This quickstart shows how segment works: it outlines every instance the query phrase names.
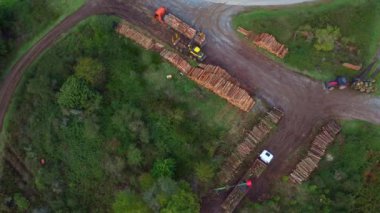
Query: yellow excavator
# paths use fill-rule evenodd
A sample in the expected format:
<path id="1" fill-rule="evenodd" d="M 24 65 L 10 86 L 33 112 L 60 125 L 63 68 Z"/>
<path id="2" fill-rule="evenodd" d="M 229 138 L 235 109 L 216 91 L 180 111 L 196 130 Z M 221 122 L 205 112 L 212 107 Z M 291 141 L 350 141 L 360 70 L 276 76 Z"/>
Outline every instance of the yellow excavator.
<path id="1" fill-rule="evenodd" d="M 195 59 L 199 62 L 201 62 L 205 60 L 206 58 L 206 56 L 202 50 L 199 46 L 195 44 L 194 40 L 191 40 L 186 46 L 185 40 L 187 39 L 181 39 L 180 35 L 177 33 L 175 33 L 172 38 L 172 43 L 176 48 L 178 50 L 182 53 L 185 53 L 187 52 L 191 58 Z"/>

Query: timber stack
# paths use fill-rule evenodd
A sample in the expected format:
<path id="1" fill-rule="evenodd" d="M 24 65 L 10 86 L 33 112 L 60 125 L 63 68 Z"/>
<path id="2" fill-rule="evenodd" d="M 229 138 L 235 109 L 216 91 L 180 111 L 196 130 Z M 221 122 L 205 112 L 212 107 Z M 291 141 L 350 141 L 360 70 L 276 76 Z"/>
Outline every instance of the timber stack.
<path id="1" fill-rule="evenodd" d="M 232 81 L 232 77 L 223 69 L 217 66 L 207 66 L 201 67 L 196 67 L 191 69 L 187 74 L 188 77 L 221 97 L 225 99 L 233 105 L 241 109 L 242 110 L 247 112 L 251 110 L 255 104 L 254 99 L 250 96 L 248 92 L 237 85 L 237 83 Z"/>
<path id="2" fill-rule="evenodd" d="M 191 67 L 191 65 L 179 55 L 171 51 L 167 50 L 164 50 L 159 54 L 169 62 L 176 67 L 185 74 L 191 79 L 196 82 L 200 85 L 210 90 L 221 97 L 225 99 L 230 103 L 244 111 L 249 111 L 254 107 L 255 103 L 254 99 L 249 95 L 247 91 L 238 86 L 231 76 L 227 72 L 227 71 L 218 66 L 209 65 L 201 64 L 197 67 Z"/>
<path id="3" fill-rule="evenodd" d="M 250 188 L 235 187 L 227 197 L 221 206 L 225 213 L 232 213 L 238 205 L 248 192 Z M 249 169 L 248 170 L 244 175 L 241 180 L 241 182 L 243 182 L 250 179 L 250 180 L 258 178 L 263 172 L 267 167 L 267 164 L 266 164 L 259 159 L 256 159 Z"/>
<path id="4" fill-rule="evenodd" d="M 243 35 L 249 40 L 259 47 L 264 49 L 275 55 L 280 58 L 284 58 L 288 53 L 288 48 L 284 45 L 280 43 L 276 40 L 274 36 L 267 33 L 262 33 L 258 35 L 254 35 L 252 32 L 245 29 L 241 27 L 238 27 L 237 31 Z"/>
<path id="5" fill-rule="evenodd" d="M 125 22 L 121 22 L 117 27 L 116 30 L 118 33 L 134 41 L 146 49 L 151 49 L 155 43 L 153 39 L 148 37 L 141 33 L 135 30 L 131 27 Z"/>
<path id="6" fill-rule="evenodd" d="M 352 83 L 351 88 L 360 92 L 365 93 L 374 93 L 376 90 L 376 80 L 356 80 L 356 81 Z"/>
<path id="7" fill-rule="evenodd" d="M 182 57 L 176 53 L 169 50 L 165 49 L 163 45 L 157 42 L 153 39 L 134 29 L 126 22 L 122 22 L 117 26 L 116 31 L 122 35 L 134 41 L 142 46 L 146 49 L 160 52 L 161 57 L 162 57 L 173 65 L 192 80 L 205 87 L 221 97 L 227 100 L 228 102 L 242 110 L 247 112 L 251 110 L 255 104 L 255 100 L 251 97 L 247 91 L 240 87 L 236 81 L 229 75 L 227 71 L 220 67 L 211 65 L 201 64 L 197 67 L 193 67 Z M 172 27 L 176 26 L 176 30 L 180 30 L 190 36 L 196 36 L 197 32 L 192 30 L 187 31 L 182 27 L 186 25 L 177 26 L 176 21 L 175 17 L 170 19 L 171 16 L 167 15 L 167 21 L 170 21 Z"/>
<path id="8" fill-rule="evenodd" d="M 266 138 L 275 125 L 277 125 L 283 116 L 283 112 L 276 108 L 274 108 L 269 111 L 266 114 L 260 121 L 258 124 L 253 127 L 251 131 L 248 132 L 243 140 L 243 142 L 239 144 L 234 152 L 230 156 L 226 161 L 222 167 L 221 171 L 218 175 L 218 179 L 221 180 L 221 183 L 227 183 L 233 180 L 233 179 L 237 174 L 240 167 L 243 163 L 253 152 L 258 144 Z"/>
<path id="9" fill-rule="evenodd" d="M 255 37 L 254 42 L 256 45 L 270 52 L 280 58 L 284 58 L 287 54 L 288 52 L 288 48 L 284 45 L 280 43 L 276 40 L 274 36 L 267 33 L 262 33 Z"/>
<path id="10" fill-rule="evenodd" d="M 164 18 L 164 22 L 174 29 L 182 34 L 186 37 L 190 39 L 192 39 L 196 36 L 197 32 L 197 31 L 187 24 L 181 20 L 177 17 L 172 14 L 166 14 Z"/>
<path id="11" fill-rule="evenodd" d="M 315 138 L 312 143 L 312 145 L 307 155 L 301 162 L 297 164 L 296 168 L 290 175 L 290 180 L 291 182 L 300 184 L 301 183 L 308 179 L 311 174 L 318 166 L 319 162 L 324 155 L 328 145 L 332 143 L 337 135 L 341 129 L 340 125 L 334 121 L 330 121 L 324 126 L 322 128 L 319 134 Z"/>
<path id="12" fill-rule="evenodd" d="M 183 73 L 186 74 L 192 69 L 192 67 L 187 61 L 177 54 L 171 51 L 164 49 L 160 54 L 161 56 L 173 65 Z"/>

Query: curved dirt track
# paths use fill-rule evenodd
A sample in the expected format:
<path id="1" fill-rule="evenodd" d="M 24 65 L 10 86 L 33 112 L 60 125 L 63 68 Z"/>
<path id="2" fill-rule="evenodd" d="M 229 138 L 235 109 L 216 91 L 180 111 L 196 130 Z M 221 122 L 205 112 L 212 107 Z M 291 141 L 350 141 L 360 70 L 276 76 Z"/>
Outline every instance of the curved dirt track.
<path id="1" fill-rule="evenodd" d="M 240 6 L 228 6 L 221 4 L 206 3 L 199 0 L 182 1 L 176 0 L 142 0 L 138 1 L 128 0 L 91 0 L 81 8 L 58 25 L 34 46 L 18 61 L 2 84 L 0 92 L 0 128 L 2 128 L 5 114 L 11 98 L 24 71 L 43 51 L 54 43 L 62 34 L 87 17 L 99 14 L 107 14 L 116 15 L 126 19 L 132 23 L 144 27 L 150 32 L 165 40 L 160 26 L 154 23 L 148 15 L 158 6 L 165 5 L 174 13 L 203 29 L 208 36 L 208 43 L 206 49 L 210 62 L 223 66 L 251 93 L 265 100 L 272 105 L 281 107 L 285 112 L 284 120 L 280 124 L 277 131 L 266 141 L 264 147 L 275 154 L 275 160 L 255 183 L 254 188 L 249 196 L 256 200 L 268 192 L 273 181 L 289 173 L 299 159 L 294 155 L 298 148 L 309 142 L 308 137 L 314 127 L 319 125 L 324 121 L 331 118 L 344 119 L 358 119 L 380 124 L 380 99 L 367 96 L 348 90 L 328 93 L 323 90 L 320 82 L 311 80 L 284 67 L 258 53 L 243 41 L 239 40 L 230 26 L 231 16 L 245 8 Z M 202 201 L 202 212 L 218 212 L 221 197 L 211 196 Z"/>

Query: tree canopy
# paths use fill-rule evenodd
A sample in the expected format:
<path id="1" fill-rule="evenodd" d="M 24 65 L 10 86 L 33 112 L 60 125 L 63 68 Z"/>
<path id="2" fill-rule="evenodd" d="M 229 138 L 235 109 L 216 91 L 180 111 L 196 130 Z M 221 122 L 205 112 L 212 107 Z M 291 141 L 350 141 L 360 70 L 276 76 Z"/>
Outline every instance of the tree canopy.
<path id="1" fill-rule="evenodd" d="M 73 76 L 70 76 L 62 86 L 58 95 L 58 104 L 62 107 L 67 108 L 84 109 L 92 107 L 94 107 L 90 105 L 96 104 L 96 102 L 99 102 L 101 98 L 99 94 L 92 90 L 91 89 L 84 81 Z"/>
<path id="2" fill-rule="evenodd" d="M 157 178 L 160 177 L 172 177 L 174 174 L 175 165 L 175 161 L 172 159 L 166 159 L 162 160 L 158 160 L 154 163 L 152 171 L 152 175 Z"/>
<path id="3" fill-rule="evenodd" d="M 105 70 L 103 65 L 98 61 L 94 59 L 86 57 L 87 58 L 80 58 L 76 66 L 74 67 L 75 73 L 76 76 L 85 80 L 94 86 L 100 86 L 105 80 Z"/>
<path id="4" fill-rule="evenodd" d="M 114 213 L 125 213 L 129 212 L 142 213 L 147 213 L 151 212 L 151 211 L 141 198 L 132 192 L 128 191 L 124 191 L 126 192 L 120 192 L 116 195 L 116 199 L 112 206 Z"/>
<path id="5" fill-rule="evenodd" d="M 167 205 L 159 212 L 164 213 L 175 213 L 179 212 L 184 213 L 196 213 L 200 212 L 200 206 L 198 201 L 196 197 L 193 193 L 185 191 L 184 189 L 180 189 L 179 191 L 172 196 L 170 198 Z"/>
<path id="6" fill-rule="evenodd" d="M 207 182 L 211 180 L 214 176 L 214 168 L 210 164 L 203 162 L 196 164 L 195 171 L 196 175 L 199 180 L 203 182 Z"/>

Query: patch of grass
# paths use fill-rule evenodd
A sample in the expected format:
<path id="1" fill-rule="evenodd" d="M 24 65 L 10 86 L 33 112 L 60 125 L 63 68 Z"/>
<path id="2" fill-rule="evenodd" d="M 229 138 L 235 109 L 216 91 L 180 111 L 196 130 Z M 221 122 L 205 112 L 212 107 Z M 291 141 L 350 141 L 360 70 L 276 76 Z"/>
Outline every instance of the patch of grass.
<path id="1" fill-rule="evenodd" d="M 260 8 L 237 15 L 233 20 L 233 26 L 236 28 L 240 26 L 257 33 L 267 32 L 273 35 L 282 43 L 289 47 L 289 53 L 283 60 L 275 59 L 282 62 L 304 74 L 320 80 L 328 80 L 333 78 L 338 75 L 354 76 L 358 73 L 347 69 L 340 65 L 344 62 L 367 65 L 373 58 L 379 45 L 380 35 L 380 2 L 375 0 L 337 0 L 326 3 L 315 3 L 284 7 L 264 8 Z M 317 51 L 314 47 L 314 40 L 308 41 L 298 33 L 295 38 L 294 34 L 306 25 L 310 25 L 313 29 L 324 28 L 328 26 L 335 26 L 339 28 L 342 36 L 346 39 L 350 40 L 350 45 L 356 47 L 357 51 L 351 52 L 344 48 L 335 48 L 335 50 L 330 52 Z"/>
<path id="2" fill-rule="evenodd" d="M 127 188 L 154 211 L 166 208 L 178 208 L 170 199 L 178 199 L 182 196 L 193 199 L 192 207 L 199 204 L 192 196 L 196 193 L 207 192 L 212 184 L 212 174 L 208 174 L 209 181 L 200 185 L 195 173 L 201 162 L 207 162 L 211 168 L 218 168 L 229 151 L 242 138 L 244 129 L 250 127 L 257 112 L 243 113 L 220 98 L 180 74 L 177 70 L 167 63 L 163 62 L 159 54 L 145 51 L 129 40 L 117 34 L 112 27 L 120 19 L 104 16 L 92 18 L 82 23 L 50 49 L 26 72 L 12 102 L 3 134 L 8 135 L 8 143 L 21 152 L 28 166 L 36 173 L 35 182 L 37 188 L 52 210 L 71 211 L 88 211 L 95 210 L 107 212 L 111 208 L 115 194 Z M 88 108 L 70 109 L 63 108 L 57 102 L 63 84 L 76 73 L 76 64 L 83 58 L 90 58 L 105 67 L 106 79 L 100 86 L 86 85 L 101 96 L 101 101 Z M 148 179 L 152 174 L 153 165 L 158 162 L 172 161 L 167 173 L 173 174 L 172 179 L 159 182 L 154 178 L 150 184 L 143 184 L 142 175 Z M 46 165 L 42 167 L 38 161 L 43 157 L 47 161 Z M 189 183 L 199 189 L 191 193 Z M 173 76 L 172 80 L 165 79 L 168 74 Z"/>

